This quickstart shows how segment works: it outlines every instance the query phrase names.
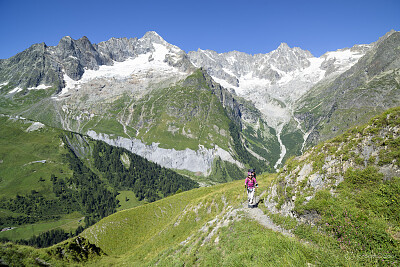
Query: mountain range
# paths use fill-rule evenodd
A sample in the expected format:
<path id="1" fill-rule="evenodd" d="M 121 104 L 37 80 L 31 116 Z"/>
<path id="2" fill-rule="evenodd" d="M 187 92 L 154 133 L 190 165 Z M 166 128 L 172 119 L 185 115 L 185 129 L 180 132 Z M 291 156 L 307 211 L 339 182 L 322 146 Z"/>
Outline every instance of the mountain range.
<path id="1" fill-rule="evenodd" d="M 169 168 L 185 170 L 207 176 L 213 171 L 213 163 L 217 160 L 243 168 L 251 163 L 264 170 L 277 169 L 290 156 L 300 154 L 304 149 L 343 132 L 347 128 L 358 123 L 364 123 L 372 116 L 390 107 L 398 105 L 398 56 L 399 32 L 391 31 L 374 43 L 354 46 L 326 53 L 317 59 L 308 51 L 282 43 L 277 49 L 266 54 L 251 55 L 236 51 L 220 54 L 210 50 L 199 50 L 186 53 L 178 47 L 168 43 L 155 32 L 148 32 L 141 38 L 112 38 L 94 45 L 85 37 L 75 40 L 68 36 L 62 38 L 57 46 L 51 47 L 43 43 L 33 45 L 26 50 L 8 59 L 0 60 L 0 113 L 21 116 L 53 126 L 82 133 L 117 146 L 121 146 Z M 236 128 L 241 138 L 234 138 Z M 265 162 L 264 166 L 258 165 L 257 160 Z"/>

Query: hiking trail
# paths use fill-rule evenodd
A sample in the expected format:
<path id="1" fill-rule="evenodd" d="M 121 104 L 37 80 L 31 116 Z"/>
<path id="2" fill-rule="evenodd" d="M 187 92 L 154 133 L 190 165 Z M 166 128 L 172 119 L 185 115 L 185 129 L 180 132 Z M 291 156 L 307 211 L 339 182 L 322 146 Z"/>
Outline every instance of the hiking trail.
<path id="1" fill-rule="evenodd" d="M 249 218 L 256 221 L 263 226 L 276 232 L 279 232 L 286 236 L 294 237 L 294 234 L 280 226 L 274 223 L 271 218 L 267 215 L 259 208 L 258 207 L 260 200 L 265 193 L 265 191 L 256 197 L 256 204 L 254 208 L 248 208 L 247 206 L 247 202 L 246 200 L 243 204 L 243 208 L 239 208 L 238 210 L 240 210 L 244 212 Z"/>

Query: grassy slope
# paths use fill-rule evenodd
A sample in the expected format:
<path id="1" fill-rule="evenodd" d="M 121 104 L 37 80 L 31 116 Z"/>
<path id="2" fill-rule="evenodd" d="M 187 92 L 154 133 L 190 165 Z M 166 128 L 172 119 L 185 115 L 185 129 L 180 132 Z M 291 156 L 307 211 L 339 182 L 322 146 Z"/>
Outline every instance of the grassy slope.
<path id="1" fill-rule="evenodd" d="M 240 207 L 242 202 L 245 198 L 242 180 L 229 183 L 188 191 L 153 203 L 117 213 L 104 219 L 84 232 L 83 236 L 104 250 L 109 255 L 89 264 L 102 266 L 127 264 L 138 266 L 159 264 L 160 266 L 183 265 L 220 265 L 241 266 L 245 265 L 264 266 L 290 265 L 305 266 L 309 263 L 315 264 L 332 265 L 351 264 L 348 260 L 339 255 L 336 250 L 330 250 L 322 245 L 318 246 L 304 244 L 295 239 L 286 237 L 260 226 L 254 222 L 246 220 L 236 221 L 228 218 L 228 227 L 221 228 L 210 240 L 203 242 L 208 234 L 216 227 L 215 219 L 219 220 L 235 207 Z M 259 177 L 260 189 L 265 190 L 273 176 L 265 175 Z"/>
<path id="2" fill-rule="evenodd" d="M 93 241 L 98 237 L 100 247 L 113 247 L 109 239 L 101 245 L 101 235 L 111 236 L 123 244 L 108 251 L 112 258 L 104 258 L 101 264 L 134 262 L 140 265 L 157 264 L 162 266 L 179 265 L 267 265 L 271 266 L 284 265 L 307 266 L 308 263 L 325 266 L 350 265 L 397 265 L 399 261 L 399 216 L 398 196 L 400 192 L 400 181 L 397 176 L 387 180 L 373 168 L 368 167 L 364 170 L 349 169 L 344 174 L 344 180 L 336 190 L 336 194 L 332 195 L 329 190 L 320 190 L 308 204 L 302 204 L 307 192 L 297 196 L 296 209 L 300 214 L 307 210 L 316 210 L 320 216 L 316 227 L 306 224 L 300 224 L 292 219 L 272 215 L 277 223 L 293 230 L 297 237 L 304 241 L 284 237 L 261 227 L 253 222 L 244 221 L 231 223 L 226 227 L 219 230 L 217 235 L 203 244 L 206 235 L 212 231 L 214 224 L 200 232 L 203 223 L 222 216 L 223 195 L 228 203 L 225 207 L 238 206 L 240 201 L 241 182 L 238 181 L 209 188 L 202 188 L 166 199 L 154 206 L 149 205 L 128 211 L 126 215 L 120 213 L 118 218 L 120 225 L 127 223 L 117 232 L 110 233 L 105 225 L 117 222 L 114 220 L 106 221 L 91 233 L 86 232 L 86 237 Z M 393 109 L 374 120 L 374 127 L 364 127 L 352 130 L 324 146 L 332 152 L 336 152 L 343 160 L 364 163 L 352 151 L 358 142 L 353 139 L 365 135 L 375 134 L 386 127 L 395 127 L 399 125 L 400 109 Z M 372 138 L 377 146 L 385 145 L 387 153 L 379 152 L 380 157 L 369 161 L 382 166 L 390 162 L 399 165 L 398 141 L 396 136 L 387 136 L 383 138 Z M 315 169 L 321 169 L 323 157 L 330 153 L 321 151 L 310 158 Z M 138 212 L 145 215 L 144 220 L 152 223 L 143 226 L 129 217 L 130 212 Z M 130 233 L 133 237 L 127 237 L 123 234 L 126 228 L 134 230 Z M 341 149 L 333 149 L 332 144 L 342 144 Z M 246 252 L 247 247 L 254 247 L 253 253 Z M 292 160 L 289 169 L 297 169 Z M 219 210 L 214 212 L 215 203 L 218 203 Z M 149 233 L 141 234 L 143 229 L 149 229 Z M 179 220 L 179 226 L 173 225 Z M 121 241 L 122 234 L 126 238 Z M 263 184 L 267 181 L 260 179 Z M 288 187 L 285 194 L 289 194 Z"/>
<path id="3" fill-rule="evenodd" d="M 233 222 L 227 227 L 222 228 L 219 232 L 218 239 L 213 239 L 202 246 L 198 245 L 191 249 L 181 245 L 178 245 L 166 250 L 152 261 L 149 265 L 157 264 L 161 266 L 181 266 L 185 265 L 210 266 L 310 266 L 310 264 L 325 266 L 350 265 L 349 261 L 338 254 L 335 255 L 333 251 L 326 250 L 323 246 L 319 247 L 302 243 L 295 239 L 286 237 L 280 234 L 268 229 L 253 221 L 247 220 L 243 220 L 238 222 Z"/>
<path id="4" fill-rule="evenodd" d="M 85 231 L 82 236 L 99 246 L 107 254 L 100 257 L 90 255 L 85 258 L 93 258 L 87 262 L 80 259 L 80 264 L 94 266 L 128 265 L 133 266 L 180 266 L 184 265 L 213 266 L 217 265 L 232 266 L 307 266 L 311 264 L 323 266 L 361 266 L 363 261 L 349 253 L 337 247 L 326 237 L 303 230 L 295 232 L 304 240 L 286 237 L 261 226 L 256 222 L 245 219 L 237 221 L 230 217 L 225 218 L 226 226 L 218 229 L 210 239 L 206 238 L 217 225 L 215 219 L 222 223 L 224 215 L 235 207 L 241 207 L 240 203 L 244 200 L 243 181 L 235 181 L 228 183 L 205 188 L 201 188 L 175 195 L 150 204 L 122 211 L 105 218 L 95 225 Z M 39 250 L 27 247 L 7 244 L 0 247 L 0 254 L 2 258 L 10 259 L 14 254 L 14 261 L 19 263 L 24 262 L 32 265 L 40 259 L 57 266 L 79 264 L 74 261 L 67 261 L 50 255 L 55 255 L 68 244 L 76 241 L 70 240 L 49 248 Z M 266 175 L 259 176 L 260 190 L 266 190 L 274 176 Z"/>
<path id="5" fill-rule="evenodd" d="M 400 88 L 399 78 L 400 72 L 398 68 L 382 72 L 375 76 L 371 77 L 367 80 L 363 81 L 365 68 L 361 68 L 358 72 L 354 73 L 350 71 L 351 76 L 346 78 L 342 75 L 336 80 L 320 83 L 312 88 L 298 101 L 295 113 L 303 122 L 304 129 L 309 132 L 314 126 L 319 135 L 318 140 L 313 140 L 311 145 L 315 145 L 321 141 L 325 141 L 343 133 L 349 128 L 366 123 L 374 116 L 378 115 L 389 108 L 397 107 L 400 102 L 399 94 Z M 371 67 L 379 64 L 385 60 L 379 59 L 376 64 L 365 65 Z M 363 83 L 357 83 L 359 78 Z"/>
<path id="6" fill-rule="evenodd" d="M 20 226 L 14 229 L 9 231 L 5 231 L 0 233 L 0 238 L 4 237 L 14 241 L 22 239 L 28 239 L 35 235 L 57 228 L 65 230 L 67 232 L 74 231 L 80 226 L 84 226 L 84 220 L 83 222 L 84 217 L 78 212 L 73 212 L 75 213 L 65 215 L 60 219 L 56 221 L 52 221 L 42 222 Z"/>
<path id="7" fill-rule="evenodd" d="M 63 163 L 62 156 L 66 151 L 59 136 L 61 131 L 53 128 L 45 127 L 29 133 L 25 131 L 32 123 L 26 122 L 19 120 L 13 122 L 6 117 L 0 117 L 0 148 L 0 159 L 3 163 L 0 163 L 0 197 L 12 197 L 18 194 L 25 194 L 29 193 L 33 190 L 54 197 L 52 193 L 51 186 L 50 175 L 55 174 L 59 177 L 69 177 L 72 173 L 69 169 L 68 165 Z M 46 163 L 33 163 L 31 162 L 46 160 Z M 41 177 L 45 180 L 39 183 Z"/>
<path id="8" fill-rule="evenodd" d="M 25 130 L 33 123 L 25 120 L 13 120 L 6 117 L 0 117 L 0 159 L 3 163 L 0 163 L 0 198 L 14 198 L 17 194 L 22 195 L 30 194 L 34 190 L 49 199 L 55 198 L 52 188 L 52 183 L 50 179 L 51 174 L 55 174 L 58 177 L 64 178 L 72 176 L 72 172 L 63 158 L 62 154 L 67 152 L 63 145 L 60 135 L 62 130 L 55 129 L 47 126 L 34 131 L 28 132 Z M 10 231 L 0 232 L 0 237 L 5 237 L 11 240 L 26 239 L 43 232 L 56 228 L 61 228 L 67 231 L 75 230 L 78 226 L 83 224 L 82 217 L 84 216 L 77 212 L 67 215 L 62 215 L 59 221 L 43 221 L 32 224 L 20 226 Z M 7 210 L 0 210 L 0 221 L 3 216 L 21 215 Z M 32 162 L 46 160 L 46 163 L 34 163 Z"/>
<path id="9" fill-rule="evenodd" d="M 231 183 L 193 190 L 189 192 L 185 192 L 147 205 L 116 213 L 114 216 L 108 217 L 102 220 L 97 224 L 84 232 L 82 235 L 100 247 L 104 249 L 107 254 L 114 256 L 122 255 L 129 251 L 123 258 L 139 262 L 154 255 L 170 246 L 183 241 L 194 232 L 195 232 L 209 219 L 213 218 L 220 212 L 224 206 L 222 199 L 223 194 L 228 201 L 236 204 L 243 200 L 244 196 L 238 186 L 239 181 Z M 178 219 L 180 222 L 178 226 L 173 226 Z M 210 213 L 206 213 L 210 209 Z"/>
<path id="10" fill-rule="evenodd" d="M 321 130 L 321 135 L 325 136 L 325 139 L 330 139 L 337 135 L 345 132 L 349 127 L 353 127 L 355 125 L 361 125 L 368 122 L 372 117 L 380 114 L 389 107 L 393 107 L 398 106 L 400 86 L 399 82 L 400 72 L 399 70 L 387 73 L 373 79 L 365 84 L 346 93 L 341 100 L 343 104 L 339 105 L 337 110 L 333 113 L 331 119 L 324 124 Z M 336 129 L 333 133 L 331 129 Z M 362 107 L 359 103 L 363 103 Z"/>

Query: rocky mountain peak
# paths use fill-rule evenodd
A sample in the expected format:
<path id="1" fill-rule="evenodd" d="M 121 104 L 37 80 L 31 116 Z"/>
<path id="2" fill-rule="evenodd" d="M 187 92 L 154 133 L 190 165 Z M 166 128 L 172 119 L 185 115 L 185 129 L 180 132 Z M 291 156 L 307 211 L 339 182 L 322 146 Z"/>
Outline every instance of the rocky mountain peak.
<path id="1" fill-rule="evenodd" d="M 61 49 L 65 49 L 69 47 L 72 47 L 74 40 L 69 36 L 65 36 L 61 38 L 57 46 L 55 46 Z"/>
<path id="2" fill-rule="evenodd" d="M 154 31 L 149 31 L 139 40 L 144 41 L 150 42 L 152 43 L 167 44 L 167 43 L 159 34 Z"/>
<path id="3" fill-rule="evenodd" d="M 76 41 L 76 42 L 86 45 L 92 45 L 92 44 L 88 38 L 87 36 L 84 36 L 82 37 L 77 40 Z"/>
<path id="4" fill-rule="evenodd" d="M 287 43 L 284 42 L 280 44 L 277 49 L 272 51 L 269 53 L 267 54 L 287 54 L 289 53 L 294 54 L 298 56 L 313 57 L 311 53 L 307 50 L 304 50 L 298 47 L 295 47 L 291 48 Z"/>
<path id="5" fill-rule="evenodd" d="M 87 36 L 82 36 L 82 37 L 77 40 L 88 42 L 90 42 Z"/>
<path id="6" fill-rule="evenodd" d="M 60 41 L 61 42 L 62 41 L 73 40 L 71 36 L 65 36 L 61 38 Z"/>
<path id="7" fill-rule="evenodd" d="M 394 33 L 398 32 L 393 29 L 392 29 L 383 36 L 378 39 L 380 40 L 386 39 Z"/>
<path id="8" fill-rule="evenodd" d="M 39 51 L 44 52 L 47 47 L 47 45 L 43 42 L 41 43 L 34 44 L 29 48 L 26 50 L 33 51 Z"/>
<path id="9" fill-rule="evenodd" d="M 285 50 L 289 50 L 290 48 L 287 43 L 283 42 L 282 42 L 277 49 L 279 51 Z"/>

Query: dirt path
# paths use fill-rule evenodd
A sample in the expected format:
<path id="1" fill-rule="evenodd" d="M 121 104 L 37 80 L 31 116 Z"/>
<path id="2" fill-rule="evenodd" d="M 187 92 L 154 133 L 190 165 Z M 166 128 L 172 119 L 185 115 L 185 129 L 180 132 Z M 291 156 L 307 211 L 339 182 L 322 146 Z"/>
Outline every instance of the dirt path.
<path id="1" fill-rule="evenodd" d="M 256 221 L 267 228 L 272 230 L 276 232 L 279 232 L 286 236 L 294 237 L 294 235 L 292 234 L 287 230 L 277 225 L 272 221 L 268 215 L 264 214 L 262 210 L 258 208 L 249 208 L 245 207 L 247 208 L 243 208 L 243 210 L 248 217 Z"/>
<path id="2" fill-rule="evenodd" d="M 276 232 L 279 232 L 286 236 L 294 237 L 294 234 L 290 233 L 291 232 L 274 223 L 271 218 L 267 215 L 263 213 L 261 209 L 257 207 L 259 203 L 259 201 L 266 192 L 265 191 L 261 193 L 261 195 L 256 197 L 256 203 L 257 203 L 254 208 L 248 208 L 247 206 L 247 202 L 243 203 L 243 208 L 238 209 L 241 210 L 250 218 L 256 221 L 265 227 L 272 230 Z"/>

